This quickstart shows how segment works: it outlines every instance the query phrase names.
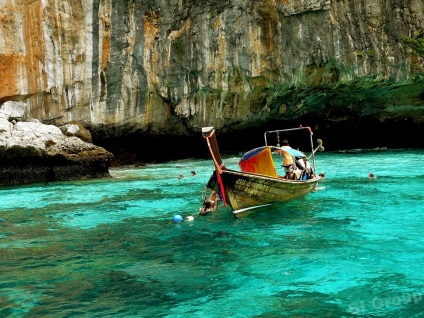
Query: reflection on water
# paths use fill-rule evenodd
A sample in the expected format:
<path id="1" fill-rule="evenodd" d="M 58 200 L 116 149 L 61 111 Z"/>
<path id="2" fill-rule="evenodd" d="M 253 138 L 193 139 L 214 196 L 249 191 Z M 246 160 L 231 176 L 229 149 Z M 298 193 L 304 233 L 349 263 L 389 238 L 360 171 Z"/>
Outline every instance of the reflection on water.
<path id="1" fill-rule="evenodd" d="M 192 222 L 172 223 L 173 215 L 195 215 L 202 202 L 202 192 L 213 167 L 209 160 L 188 160 L 135 168 L 123 167 L 112 170 L 113 179 L 43 184 L 2 189 L 0 211 L 0 317 L 229 317 L 343 317 L 362 316 L 385 317 L 419 317 L 424 312 L 422 258 L 424 249 L 422 204 L 424 197 L 424 175 L 421 170 L 399 169 L 395 167 L 411 165 L 417 166 L 422 162 L 424 151 L 388 151 L 338 154 L 322 153 L 317 158 L 318 169 L 326 172 L 326 179 L 319 183 L 320 190 L 304 198 L 281 205 L 268 207 L 243 219 L 234 219 L 230 211 L 223 209 L 205 217 L 198 217 Z M 227 166 L 237 165 L 237 158 L 226 158 Z M 376 181 L 367 178 L 371 170 L 377 175 Z M 196 170 L 196 176 L 189 175 L 192 170 Z M 185 178 L 178 179 L 180 172 Z"/>

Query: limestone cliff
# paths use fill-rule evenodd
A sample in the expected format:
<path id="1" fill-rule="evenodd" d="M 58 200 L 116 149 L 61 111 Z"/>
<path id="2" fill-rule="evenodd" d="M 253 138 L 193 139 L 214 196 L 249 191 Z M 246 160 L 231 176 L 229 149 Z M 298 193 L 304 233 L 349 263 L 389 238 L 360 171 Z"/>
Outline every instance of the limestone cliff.
<path id="1" fill-rule="evenodd" d="M 0 104 L 8 99 L 27 103 L 29 115 L 46 123 L 60 124 L 76 120 L 89 128 L 95 138 L 102 139 L 127 135 L 188 135 L 199 132 L 198 127 L 211 125 L 231 131 L 275 120 L 308 121 L 323 129 L 333 124 L 366 119 L 374 123 L 408 122 L 421 130 L 424 119 L 424 2 L 420 0 L 208 0 L 67 0 L 2 0 L 0 6 Z"/>

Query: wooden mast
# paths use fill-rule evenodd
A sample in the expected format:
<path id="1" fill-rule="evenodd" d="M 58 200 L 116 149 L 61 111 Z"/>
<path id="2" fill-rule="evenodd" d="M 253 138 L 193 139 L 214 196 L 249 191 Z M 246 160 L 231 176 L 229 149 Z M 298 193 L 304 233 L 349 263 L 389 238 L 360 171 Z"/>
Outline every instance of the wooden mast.
<path id="1" fill-rule="evenodd" d="M 222 171 L 227 169 L 224 164 L 222 160 L 217 141 L 214 127 L 203 127 L 202 129 L 202 133 L 203 137 L 207 139 L 208 146 L 217 171 L 221 175 Z"/>
<path id="2" fill-rule="evenodd" d="M 225 208 L 227 205 L 227 200 L 225 192 L 225 187 L 222 180 L 221 175 L 223 172 L 223 170 L 227 170 L 222 160 L 220 152 L 218 146 L 214 127 L 203 127 L 202 130 L 203 137 L 206 138 L 209 149 L 216 168 L 218 185 L 219 189 L 219 194 L 224 203 Z"/>

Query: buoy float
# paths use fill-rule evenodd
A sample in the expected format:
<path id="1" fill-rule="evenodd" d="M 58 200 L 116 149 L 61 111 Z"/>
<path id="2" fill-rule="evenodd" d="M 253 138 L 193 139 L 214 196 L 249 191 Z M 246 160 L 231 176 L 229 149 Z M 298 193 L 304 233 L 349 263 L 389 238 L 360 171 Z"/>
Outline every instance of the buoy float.
<path id="1" fill-rule="evenodd" d="M 194 221 L 194 217 L 192 216 L 187 216 L 185 220 L 186 221 Z"/>

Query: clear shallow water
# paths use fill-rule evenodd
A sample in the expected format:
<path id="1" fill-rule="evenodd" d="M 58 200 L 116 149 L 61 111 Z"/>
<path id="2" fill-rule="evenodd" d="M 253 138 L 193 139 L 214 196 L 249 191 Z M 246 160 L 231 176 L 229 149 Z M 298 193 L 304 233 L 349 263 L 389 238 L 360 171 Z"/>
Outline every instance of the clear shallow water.
<path id="1" fill-rule="evenodd" d="M 308 317 L 424 317 L 424 239 L 422 232 L 424 225 L 424 171 L 422 167 L 424 151 L 392 150 L 351 154 L 319 153 L 317 157 L 318 171 L 327 171 L 326 179 L 319 184 L 320 190 L 304 198 L 282 205 L 264 209 L 243 219 L 234 219 L 230 210 L 221 209 L 211 215 L 180 224 L 171 222 L 174 215 L 195 215 L 202 203 L 202 192 L 213 168 L 210 160 L 188 160 L 135 168 L 123 167 L 111 170 L 114 179 L 44 184 L 0 189 L 0 317 Z M 239 158 L 226 158 L 226 166 L 236 166 Z M 376 174 L 377 180 L 367 179 L 370 171 Z M 177 177 L 181 172 L 186 176 L 180 181 Z M 195 170 L 198 174 L 192 178 L 190 170 Z"/>

